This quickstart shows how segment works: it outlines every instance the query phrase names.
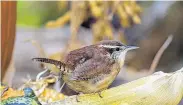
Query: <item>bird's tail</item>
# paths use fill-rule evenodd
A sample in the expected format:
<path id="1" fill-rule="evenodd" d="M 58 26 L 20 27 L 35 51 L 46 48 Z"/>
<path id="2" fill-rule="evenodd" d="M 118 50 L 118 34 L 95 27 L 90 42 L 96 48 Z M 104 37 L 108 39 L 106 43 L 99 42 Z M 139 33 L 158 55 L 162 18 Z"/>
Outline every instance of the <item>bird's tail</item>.
<path id="1" fill-rule="evenodd" d="M 66 64 L 65 64 L 60 61 L 55 60 L 47 58 L 34 58 L 31 60 L 45 63 L 53 64 L 54 65 L 62 71 L 60 72 L 67 72 Z"/>

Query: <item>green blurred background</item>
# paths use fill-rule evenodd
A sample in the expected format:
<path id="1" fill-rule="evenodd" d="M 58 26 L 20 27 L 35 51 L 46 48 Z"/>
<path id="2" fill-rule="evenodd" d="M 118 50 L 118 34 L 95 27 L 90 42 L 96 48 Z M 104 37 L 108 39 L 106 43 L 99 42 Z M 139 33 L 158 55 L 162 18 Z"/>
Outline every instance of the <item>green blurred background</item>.
<path id="1" fill-rule="evenodd" d="M 17 25 L 23 27 L 39 27 L 44 26 L 44 24 L 50 20 L 54 20 L 65 13 L 67 9 L 67 3 L 64 1 L 32 1 L 17 1 Z"/>

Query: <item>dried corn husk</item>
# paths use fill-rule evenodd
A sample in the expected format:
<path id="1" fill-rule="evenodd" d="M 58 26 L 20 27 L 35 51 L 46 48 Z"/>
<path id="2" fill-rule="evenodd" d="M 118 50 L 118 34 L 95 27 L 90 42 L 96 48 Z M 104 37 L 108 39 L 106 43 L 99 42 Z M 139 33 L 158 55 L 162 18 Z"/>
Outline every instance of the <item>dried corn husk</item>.
<path id="1" fill-rule="evenodd" d="M 183 96 L 183 68 L 173 73 L 169 73 L 157 72 L 149 76 L 139 79 L 123 85 L 106 90 L 101 92 L 102 97 L 104 98 L 100 98 L 98 94 L 85 94 L 77 96 L 77 98 L 80 102 L 77 102 L 76 97 L 76 96 L 72 96 L 68 97 L 64 100 L 53 103 L 49 103 L 49 105 L 176 105 L 179 103 Z"/>

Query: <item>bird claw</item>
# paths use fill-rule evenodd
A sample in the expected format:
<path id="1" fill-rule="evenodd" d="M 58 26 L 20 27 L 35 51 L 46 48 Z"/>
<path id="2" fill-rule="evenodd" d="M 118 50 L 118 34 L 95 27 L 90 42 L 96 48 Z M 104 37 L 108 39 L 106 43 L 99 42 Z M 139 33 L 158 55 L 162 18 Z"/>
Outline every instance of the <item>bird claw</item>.
<path id="1" fill-rule="evenodd" d="M 76 101 L 79 102 L 80 102 L 78 98 L 78 95 L 76 95 Z"/>
<path id="2" fill-rule="evenodd" d="M 102 98 L 103 98 L 103 95 L 102 97 L 101 92 L 98 92 L 99 97 Z"/>

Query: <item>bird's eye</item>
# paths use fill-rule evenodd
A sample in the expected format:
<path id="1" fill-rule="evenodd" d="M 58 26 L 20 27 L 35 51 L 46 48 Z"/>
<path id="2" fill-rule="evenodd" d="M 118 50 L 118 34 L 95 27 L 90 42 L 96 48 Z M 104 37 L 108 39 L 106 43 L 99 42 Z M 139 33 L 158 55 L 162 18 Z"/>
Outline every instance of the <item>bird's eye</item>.
<path id="1" fill-rule="evenodd" d="M 116 48 L 116 51 L 119 51 L 120 49 L 121 48 Z"/>

